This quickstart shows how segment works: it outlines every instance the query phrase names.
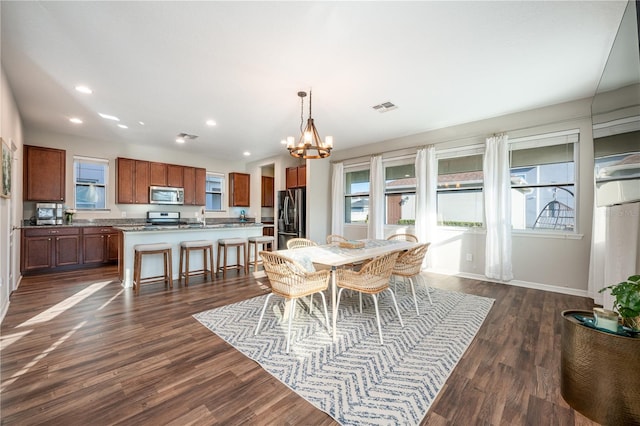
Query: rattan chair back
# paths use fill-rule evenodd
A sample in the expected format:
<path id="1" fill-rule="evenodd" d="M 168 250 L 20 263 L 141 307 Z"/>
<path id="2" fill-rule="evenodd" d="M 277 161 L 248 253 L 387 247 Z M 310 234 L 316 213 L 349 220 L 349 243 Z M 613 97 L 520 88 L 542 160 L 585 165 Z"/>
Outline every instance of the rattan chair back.
<path id="1" fill-rule="evenodd" d="M 326 290 L 329 284 L 330 270 L 324 270 L 313 272 L 309 272 L 299 263 L 291 259 L 274 252 L 262 251 L 259 253 L 263 261 L 264 269 L 272 288 L 272 292 L 282 297 L 289 299 L 303 297 L 317 292 Z"/>
<path id="2" fill-rule="evenodd" d="M 287 241 L 287 249 L 293 249 L 305 247 L 316 246 L 318 244 L 311 240 L 304 238 L 293 238 Z"/>
<path id="3" fill-rule="evenodd" d="M 418 242 L 418 238 L 414 234 L 404 233 L 397 233 L 399 234 L 394 234 L 387 237 L 387 240 L 400 240 L 412 242 Z"/>
<path id="4" fill-rule="evenodd" d="M 381 292 L 389 287 L 389 280 L 398 255 L 397 251 L 376 258 L 363 265 L 359 271 L 355 271 L 347 269 L 340 269 L 336 271 L 337 286 L 356 291 L 368 294 L 376 294 Z"/>
<path id="5" fill-rule="evenodd" d="M 421 270 L 423 261 L 428 249 L 430 243 L 424 243 L 410 249 L 399 255 L 393 268 L 392 274 L 394 275 L 406 277 L 412 277 L 418 275 Z"/>

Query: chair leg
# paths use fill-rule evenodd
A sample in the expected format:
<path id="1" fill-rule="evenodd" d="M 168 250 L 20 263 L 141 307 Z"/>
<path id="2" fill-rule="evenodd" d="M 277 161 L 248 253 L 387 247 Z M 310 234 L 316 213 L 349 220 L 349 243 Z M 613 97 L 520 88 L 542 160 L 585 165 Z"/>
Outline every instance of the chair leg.
<path id="1" fill-rule="evenodd" d="M 262 321 L 264 315 L 270 298 L 273 294 L 274 293 L 269 293 L 266 298 L 265 301 L 258 323 L 254 332 L 254 335 L 257 335 Z"/>
<path id="2" fill-rule="evenodd" d="M 310 295 L 309 306 L 309 315 L 312 315 L 313 307 L 313 300 L 314 294 L 312 294 Z"/>
<path id="3" fill-rule="evenodd" d="M 362 314 L 363 306 L 362 293 L 360 292 L 358 292 L 359 298 L 359 306 L 360 314 Z"/>
<path id="4" fill-rule="evenodd" d="M 379 333 L 380 344 L 383 345 L 383 339 L 382 335 L 380 318 L 379 314 L 378 303 L 377 298 L 375 294 L 372 294 L 372 296 L 374 303 L 376 315 L 376 319 L 378 327 Z"/>
<path id="5" fill-rule="evenodd" d="M 292 323 L 296 308 L 297 300 L 295 299 L 291 299 L 292 304 L 291 309 L 291 310 L 288 322 L 287 341 L 286 349 L 286 353 L 289 353 L 290 345 L 290 339 Z"/>
<path id="6" fill-rule="evenodd" d="M 417 315 L 420 315 L 416 296 L 415 291 L 413 280 L 410 276 L 408 279 L 410 284 L 411 290 L 413 297 Z M 404 278 L 405 282 L 407 278 L 405 276 Z"/>
<path id="7" fill-rule="evenodd" d="M 430 293 L 430 287 L 426 280 L 421 275 L 421 279 L 425 280 L 424 281 L 425 286 L 429 300 L 429 301 L 431 305 L 433 304 L 432 299 Z"/>
<path id="8" fill-rule="evenodd" d="M 325 296 L 323 292 L 320 292 L 320 295 L 322 300 L 325 316 L 325 317 L 327 328 L 328 333 L 331 334 L 330 324 L 329 320 L 328 313 L 327 305 Z"/>
<path id="9" fill-rule="evenodd" d="M 190 250 L 188 249 L 186 249 L 186 264 L 185 283 L 185 287 L 188 286 L 189 281 L 190 267 Z"/>
<path id="10" fill-rule="evenodd" d="M 179 266 L 179 280 L 178 285 L 181 285 L 182 281 L 183 269 L 183 264 L 184 252 L 185 248 L 181 247 L 180 247 Z"/>
<path id="11" fill-rule="evenodd" d="M 399 319 L 402 327 L 404 327 L 400 312 L 397 304 L 394 292 L 389 288 L 386 289 L 391 293 L 393 302 Z"/>

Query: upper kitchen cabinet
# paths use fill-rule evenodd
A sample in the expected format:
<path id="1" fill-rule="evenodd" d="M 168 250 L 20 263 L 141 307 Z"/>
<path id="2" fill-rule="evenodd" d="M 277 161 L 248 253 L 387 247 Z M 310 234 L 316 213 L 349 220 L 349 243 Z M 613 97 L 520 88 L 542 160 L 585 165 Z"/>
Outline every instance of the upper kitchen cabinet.
<path id="1" fill-rule="evenodd" d="M 286 168 L 286 189 L 304 187 L 306 186 L 306 165 L 301 165 L 301 166 Z"/>
<path id="2" fill-rule="evenodd" d="M 184 187 L 184 166 L 175 165 L 171 164 L 166 164 L 166 175 L 167 177 L 166 182 L 167 186 L 172 187 Z"/>
<path id="3" fill-rule="evenodd" d="M 150 162 L 149 166 L 150 168 L 150 186 L 167 186 L 167 164 L 163 163 L 155 162 Z"/>
<path id="4" fill-rule="evenodd" d="M 205 195 L 206 183 L 206 169 L 191 167 L 183 167 L 184 205 L 193 205 L 204 206 L 206 203 Z"/>
<path id="5" fill-rule="evenodd" d="M 261 199 L 261 207 L 274 207 L 274 178 L 267 176 L 262 176 Z"/>
<path id="6" fill-rule="evenodd" d="M 35 146 L 24 145 L 24 162 L 23 173 L 24 183 L 23 199 L 26 201 L 64 201 L 65 197 L 65 175 L 66 151 L 57 149 L 39 147 Z"/>
<path id="7" fill-rule="evenodd" d="M 250 207 L 250 174 L 231 172 L 233 173 L 229 173 L 229 206 L 234 207 Z"/>
<path id="8" fill-rule="evenodd" d="M 117 158 L 117 192 L 116 197 L 117 203 L 124 204 L 149 204 L 150 168 L 150 163 L 146 161 L 121 158 Z"/>

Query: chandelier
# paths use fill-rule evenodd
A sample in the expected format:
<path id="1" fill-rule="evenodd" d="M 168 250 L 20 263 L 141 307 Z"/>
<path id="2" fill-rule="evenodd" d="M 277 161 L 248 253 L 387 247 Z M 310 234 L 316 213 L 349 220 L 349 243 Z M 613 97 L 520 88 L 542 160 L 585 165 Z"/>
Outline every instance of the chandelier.
<path id="1" fill-rule="evenodd" d="M 308 93 L 301 91 L 297 93 L 301 100 L 301 121 L 300 125 L 301 135 L 297 145 L 293 136 L 287 137 L 287 148 L 292 156 L 297 158 L 312 159 L 319 159 L 328 157 L 333 147 L 333 137 L 328 135 L 323 143 L 315 126 L 312 116 L 311 90 L 309 93 L 309 115 L 306 126 L 303 131 L 303 125 L 304 121 L 303 117 L 304 99 Z"/>

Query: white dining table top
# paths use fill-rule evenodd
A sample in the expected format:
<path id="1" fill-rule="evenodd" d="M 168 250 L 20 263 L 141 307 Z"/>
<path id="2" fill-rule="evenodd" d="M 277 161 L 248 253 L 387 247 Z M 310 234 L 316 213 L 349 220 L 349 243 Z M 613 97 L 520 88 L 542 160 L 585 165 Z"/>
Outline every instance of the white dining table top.
<path id="1" fill-rule="evenodd" d="M 314 263 L 328 266 L 337 267 L 374 258 L 391 252 L 409 250 L 419 243 L 399 240 L 376 240 L 368 239 L 366 240 L 357 240 L 365 243 L 364 248 L 348 248 L 340 247 L 338 243 L 284 250 L 278 250 L 277 253 L 303 263 L 304 260 L 309 260 Z"/>

